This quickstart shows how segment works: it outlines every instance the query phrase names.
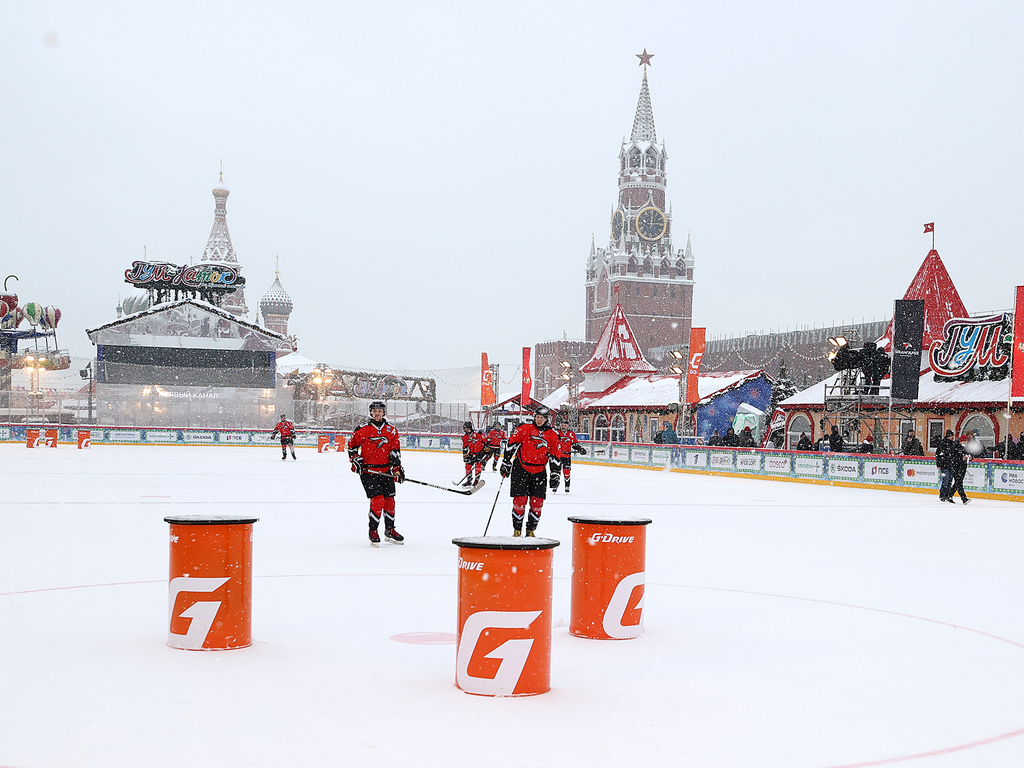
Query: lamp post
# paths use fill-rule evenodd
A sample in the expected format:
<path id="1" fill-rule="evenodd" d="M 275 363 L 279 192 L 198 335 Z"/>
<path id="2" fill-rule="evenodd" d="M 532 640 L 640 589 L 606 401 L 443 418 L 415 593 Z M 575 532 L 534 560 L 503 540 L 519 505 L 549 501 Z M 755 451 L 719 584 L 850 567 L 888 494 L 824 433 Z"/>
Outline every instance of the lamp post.
<path id="1" fill-rule="evenodd" d="M 88 422 L 91 423 L 93 419 L 93 382 L 94 378 L 93 373 L 93 363 L 91 360 L 84 369 L 80 369 L 80 377 L 88 380 Z"/>
<path id="2" fill-rule="evenodd" d="M 687 398 L 688 358 L 688 346 L 684 346 L 681 350 L 674 350 L 669 353 L 677 362 L 669 370 L 679 375 L 679 387 L 678 391 L 679 403 L 678 413 L 682 421 L 681 429 L 677 419 L 677 430 L 681 436 L 693 436 L 688 415 Z"/>
<path id="3" fill-rule="evenodd" d="M 317 367 L 312 370 L 313 375 L 312 382 L 315 386 L 314 421 L 319 421 L 319 426 L 324 426 L 326 413 L 321 407 L 332 382 L 333 382 L 333 371 L 327 367 L 323 369 Z"/>
<path id="4" fill-rule="evenodd" d="M 579 430 L 579 413 L 578 382 L 576 374 L 570 361 L 561 361 L 562 372 L 559 377 L 567 382 L 569 397 L 569 421 L 571 429 L 575 431 Z"/>
<path id="5" fill-rule="evenodd" d="M 40 373 L 48 366 L 49 360 L 44 356 L 35 357 L 34 355 L 29 354 L 24 357 L 25 363 L 25 370 L 30 374 L 30 389 L 29 396 L 32 413 L 42 410 L 44 420 L 45 418 L 45 407 L 40 408 L 43 398 L 40 381 Z"/>

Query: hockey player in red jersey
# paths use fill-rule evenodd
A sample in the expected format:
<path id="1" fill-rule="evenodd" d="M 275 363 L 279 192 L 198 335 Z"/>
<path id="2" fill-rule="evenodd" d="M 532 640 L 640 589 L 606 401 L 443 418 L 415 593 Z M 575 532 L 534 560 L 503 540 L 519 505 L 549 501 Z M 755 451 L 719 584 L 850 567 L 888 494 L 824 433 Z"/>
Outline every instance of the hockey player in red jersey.
<path id="1" fill-rule="evenodd" d="M 484 457 L 485 468 L 488 458 L 493 458 L 492 471 L 497 471 L 498 466 L 502 451 L 502 445 L 508 436 L 497 421 L 486 434 L 487 447 L 486 445 L 487 452 Z"/>
<path id="2" fill-rule="evenodd" d="M 279 421 L 276 425 L 272 433 L 271 438 L 280 436 L 282 455 L 282 460 L 286 460 L 288 450 L 290 449 L 293 460 L 297 459 L 294 449 L 294 440 L 295 430 L 294 425 L 291 421 L 287 420 L 286 414 L 282 413 Z"/>
<path id="3" fill-rule="evenodd" d="M 403 483 L 405 476 L 401 461 L 400 445 L 398 431 L 385 419 L 386 409 L 384 402 L 375 401 L 370 404 L 370 419 L 354 431 L 348 450 L 352 471 L 359 474 L 366 496 L 370 500 L 369 521 L 369 541 L 375 548 L 380 542 L 378 528 L 383 515 L 385 528 L 385 540 L 395 544 L 402 544 L 405 538 L 395 530 L 395 483 Z"/>
<path id="4" fill-rule="evenodd" d="M 519 426 L 509 439 L 500 470 L 502 478 L 511 475 L 510 492 L 513 502 L 512 516 L 513 536 L 518 537 L 522 535 L 525 517 L 526 536 L 533 537 L 539 522 L 546 493 L 547 483 L 546 469 L 549 462 L 560 458 L 558 433 L 550 426 L 550 410 L 542 405 L 535 413 L 533 421 Z M 529 505 L 529 513 L 527 518 L 527 505 Z"/>
<path id="5" fill-rule="evenodd" d="M 565 493 L 569 493 L 571 478 L 571 465 L 573 452 L 586 456 L 586 450 L 579 442 L 577 436 L 570 428 L 567 420 L 563 418 L 558 418 L 556 431 L 559 437 L 559 453 L 562 459 L 556 464 L 553 460 L 551 465 L 550 486 L 553 492 L 558 491 L 559 481 L 559 469 L 564 475 L 564 485 Z"/>
<path id="6" fill-rule="evenodd" d="M 486 447 L 486 440 L 483 433 L 474 429 L 473 424 L 467 420 L 464 424 L 464 434 L 462 438 L 462 448 L 466 474 L 462 484 L 466 486 L 475 485 L 479 480 L 486 461 L 485 451 Z"/>

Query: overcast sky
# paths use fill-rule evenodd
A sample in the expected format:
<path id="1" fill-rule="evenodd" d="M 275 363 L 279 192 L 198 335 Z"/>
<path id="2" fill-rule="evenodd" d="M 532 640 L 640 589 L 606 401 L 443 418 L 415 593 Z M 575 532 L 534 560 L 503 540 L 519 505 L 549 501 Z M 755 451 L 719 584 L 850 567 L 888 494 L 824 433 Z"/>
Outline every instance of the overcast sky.
<path id="1" fill-rule="evenodd" d="M 130 262 L 143 257 L 180 263 L 201 257 L 213 220 L 213 186 L 223 159 L 230 229 L 253 311 L 273 280 L 275 255 L 281 256 L 281 281 L 296 303 L 290 327 L 307 357 L 352 367 L 437 369 L 478 364 L 480 351 L 514 367 L 520 347 L 584 332 L 584 270 L 592 235 L 607 245 L 621 139 L 631 128 L 642 75 L 635 53 L 654 52 L 649 81 L 658 137 L 669 151 L 668 190 L 677 247 L 690 230 L 696 263 L 694 323 L 717 335 L 889 316 L 931 246 L 922 224 L 935 221 L 937 247 L 969 311 L 1010 308 L 1013 286 L 1024 282 L 1019 229 L 1022 206 L 1024 5 L 1005 2 L 698 3 L 430 2 L 2 2 L 0 6 L 0 270 L 21 298 L 61 308 L 60 344 L 76 354 L 92 354 L 84 329 L 112 321 Z"/>

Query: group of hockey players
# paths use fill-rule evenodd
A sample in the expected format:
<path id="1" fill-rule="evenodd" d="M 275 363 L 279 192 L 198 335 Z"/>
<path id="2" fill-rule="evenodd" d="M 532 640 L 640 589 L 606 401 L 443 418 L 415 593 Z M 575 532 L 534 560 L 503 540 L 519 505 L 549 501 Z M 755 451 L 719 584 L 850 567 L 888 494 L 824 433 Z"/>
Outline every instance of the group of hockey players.
<path id="1" fill-rule="evenodd" d="M 476 430 L 471 422 L 465 422 L 462 443 L 466 477 L 458 483 L 465 486 L 477 485 L 488 462 L 492 462 L 492 471 L 500 471 L 502 478 L 510 478 L 513 537 L 535 537 L 548 487 L 556 492 L 563 478 L 565 493 L 570 491 L 572 453 L 586 455 L 586 451 L 565 419 L 560 419 L 556 428 L 551 425 L 551 415 L 548 408 L 541 406 L 535 412 L 532 420 L 517 427 L 509 438 L 497 422 L 487 432 Z M 373 547 L 381 543 L 379 529 L 382 518 L 384 523 L 384 540 L 394 544 L 404 544 L 404 537 L 395 529 L 395 504 L 396 484 L 405 481 L 398 431 L 386 420 L 386 405 L 375 400 L 369 405 L 370 418 L 355 430 L 348 445 L 348 455 L 352 472 L 358 475 L 369 502 L 369 540 Z M 294 426 L 283 414 L 272 434 L 281 438 L 282 459 L 286 459 L 289 448 L 294 459 Z"/>

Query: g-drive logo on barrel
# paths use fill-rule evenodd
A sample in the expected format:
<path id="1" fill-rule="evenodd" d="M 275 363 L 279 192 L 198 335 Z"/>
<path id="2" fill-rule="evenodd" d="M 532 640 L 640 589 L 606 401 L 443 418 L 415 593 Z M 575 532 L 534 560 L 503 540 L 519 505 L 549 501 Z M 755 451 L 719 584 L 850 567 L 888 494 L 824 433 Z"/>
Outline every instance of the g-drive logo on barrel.
<path id="1" fill-rule="evenodd" d="M 641 571 L 624 577 L 617 585 L 605 611 L 602 623 L 602 628 L 607 635 L 614 639 L 630 639 L 642 636 L 644 632 L 643 610 L 644 604 L 645 572 Z M 630 608 L 630 600 L 637 587 L 641 590 L 640 596 L 632 610 L 639 612 L 639 621 L 635 624 L 624 624 L 623 620 Z"/>
<path id="2" fill-rule="evenodd" d="M 457 684 L 464 691 L 472 694 L 498 696 L 512 695 L 519 681 L 534 643 L 534 638 L 517 638 L 507 640 L 486 654 L 484 658 L 501 660 L 493 679 L 470 674 L 469 667 L 481 637 L 490 634 L 487 630 L 496 629 L 528 629 L 544 611 L 531 611 L 481 611 L 471 614 L 467 619 L 462 629 L 457 655 Z"/>
<path id="3" fill-rule="evenodd" d="M 190 593 L 213 593 L 230 580 L 230 577 L 216 578 L 196 578 L 184 576 L 172 579 L 169 585 L 169 597 L 168 644 L 173 647 L 192 650 L 202 649 L 223 601 L 201 601 L 193 603 L 185 610 L 179 613 L 177 617 L 191 619 L 187 632 L 182 634 L 169 630 L 175 618 L 174 609 L 179 595 Z"/>

